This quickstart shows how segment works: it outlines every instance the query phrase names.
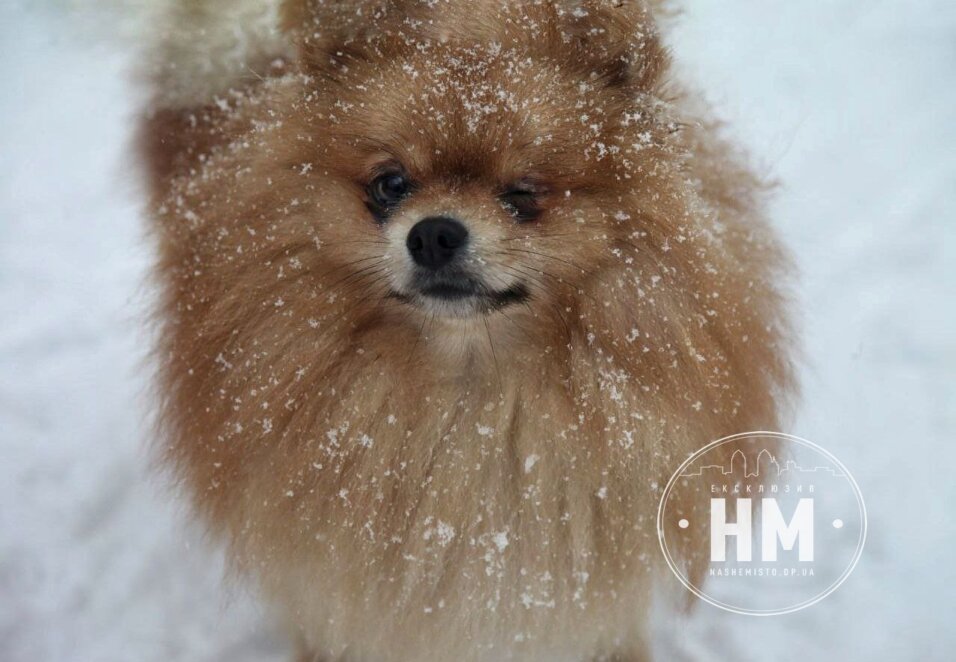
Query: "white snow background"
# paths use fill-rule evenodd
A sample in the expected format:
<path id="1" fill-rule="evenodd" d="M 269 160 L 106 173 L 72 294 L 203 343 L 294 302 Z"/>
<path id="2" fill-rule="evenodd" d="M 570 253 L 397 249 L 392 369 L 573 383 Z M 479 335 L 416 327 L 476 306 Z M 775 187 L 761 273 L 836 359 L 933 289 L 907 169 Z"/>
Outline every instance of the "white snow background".
<path id="1" fill-rule="evenodd" d="M 825 446 L 847 465 L 861 486 L 869 511 L 869 537 L 862 561 L 846 583 L 822 602 L 797 614 L 763 619 L 730 614 L 700 603 L 689 621 L 663 625 L 658 646 L 664 660 L 956 660 L 956 518 L 948 511 L 956 505 L 956 2 L 944 0 L 689 0 L 670 40 L 682 69 L 703 88 L 763 169 L 781 182 L 773 217 L 800 264 L 801 325 L 805 340 L 804 397 L 793 432 Z M 145 313 L 149 298 L 149 247 L 128 145 L 138 103 L 129 80 L 129 44 L 110 37 L 109 20 L 94 29 L 53 2 L 2 0 L 0 8 L 0 661 L 284 661 L 285 646 L 249 596 L 221 584 L 221 561 L 183 517 L 149 464 Z"/>

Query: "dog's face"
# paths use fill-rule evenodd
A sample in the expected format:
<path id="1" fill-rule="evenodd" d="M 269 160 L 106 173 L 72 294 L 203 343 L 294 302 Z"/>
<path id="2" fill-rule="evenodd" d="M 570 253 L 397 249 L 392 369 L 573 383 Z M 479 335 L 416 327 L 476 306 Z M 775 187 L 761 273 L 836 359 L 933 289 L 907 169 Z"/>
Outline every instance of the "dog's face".
<path id="1" fill-rule="evenodd" d="M 499 15 L 484 23 L 493 34 L 458 38 L 439 27 L 445 38 L 386 36 L 357 44 L 325 46 L 311 56 L 314 64 L 284 119 L 281 164 L 306 203 L 298 205 L 319 245 L 317 271 L 331 273 L 328 294 L 387 309 L 399 305 L 407 314 L 389 318 L 420 326 L 424 318 L 477 322 L 482 325 L 500 315 L 527 323 L 530 316 L 550 328 L 566 324 L 576 300 L 594 295 L 608 269 L 634 263 L 633 250 L 650 236 L 637 219 L 653 206 L 674 159 L 666 144 L 671 127 L 651 90 L 661 55 L 648 25 L 643 49 L 615 50 L 588 34 L 568 44 L 571 15 L 542 17 L 553 22 L 544 45 L 522 25 L 509 37 L 509 17 Z"/>
<path id="2" fill-rule="evenodd" d="M 620 155 L 627 150 L 618 112 L 622 101 L 597 82 L 580 81 L 491 48 L 482 50 L 441 47 L 402 60 L 377 64 L 362 86 L 340 101 L 350 109 L 331 128 L 347 136 L 333 162 L 349 166 L 340 174 L 353 198 L 355 226 L 349 232 L 377 233 L 382 237 L 380 265 L 388 275 L 389 297 L 420 311 L 444 317 L 475 318 L 541 299 L 550 300 L 562 290 L 579 288 L 590 272 L 601 268 L 600 262 L 619 233 L 631 179 Z"/>

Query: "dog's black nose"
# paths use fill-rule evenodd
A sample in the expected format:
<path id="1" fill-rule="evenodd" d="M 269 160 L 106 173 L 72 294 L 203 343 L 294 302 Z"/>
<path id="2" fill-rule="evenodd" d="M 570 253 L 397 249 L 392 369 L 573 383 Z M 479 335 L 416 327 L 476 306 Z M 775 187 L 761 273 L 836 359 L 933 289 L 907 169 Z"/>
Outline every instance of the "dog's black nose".
<path id="1" fill-rule="evenodd" d="M 406 245 L 414 261 L 419 265 L 428 269 L 436 270 L 452 261 L 458 251 L 465 246 L 468 238 L 468 231 L 464 225 L 458 221 L 447 217 L 429 217 L 417 223 L 410 231 L 407 237 Z"/>

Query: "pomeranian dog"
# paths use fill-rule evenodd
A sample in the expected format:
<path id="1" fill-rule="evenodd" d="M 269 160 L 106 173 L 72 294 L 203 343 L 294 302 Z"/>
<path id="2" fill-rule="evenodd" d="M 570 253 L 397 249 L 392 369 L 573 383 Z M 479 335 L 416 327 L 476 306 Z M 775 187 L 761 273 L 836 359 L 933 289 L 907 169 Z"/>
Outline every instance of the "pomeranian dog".
<path id="1" fill-rule="evenodd" d="M 788 261 L 763 217 L 763 186 L 689 93 L 672 79 L 651 0 L 167 0 L 150 53 L 152 97 L 140 134 L 158 250 L 161 418 L 165 455 L 203 520 L 295 638 L 302 660 L 649 660 L 648 616 L 655 584 L 669 578 L 659 551 L 655 521 L 660 492 L 679 462 L 708 442 L 739 431 L 776 428 L 793 386 L 786 300 L 780 286 Z M 690 568 L 699 566 L 708 542 L 694 539 L 680 552 Z"/>

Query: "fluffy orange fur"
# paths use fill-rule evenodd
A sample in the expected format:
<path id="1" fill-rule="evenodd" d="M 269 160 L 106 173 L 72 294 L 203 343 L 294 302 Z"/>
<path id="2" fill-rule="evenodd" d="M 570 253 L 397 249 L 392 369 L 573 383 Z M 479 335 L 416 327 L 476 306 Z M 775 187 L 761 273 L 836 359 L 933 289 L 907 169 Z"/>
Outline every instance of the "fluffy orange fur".
<path id="1" fill-rule="evenodd" d="M 663 571 L 654 523 L 660 490 L 683 458 L 709 441 L 739 431 L 775 428 L 792 386 L 785 303 L 779 285 L 787 263 L 762 214 L 762 184 L 672 79 L 650 8 L 643 1 L 289 1 L 283 18 L 297 55 L 258 71 L 245 85 L 201 107 L 166 107 L 159 89 L 142 133 L 159 251 L 162 423 L 167 457 L 203 518 L 298 638 L 307 660 L 646 660 L 646 620 L 652 583 Z M 411 267 L 403 239 L 419 218 L 452 214 L 471 230 L 470 256 L 491 286 L 521 284 L 530 296 L 521 304 L 460 315 L 398 297 Z M 384 223 L 369 214 L 366 185 L 383 167 L 401 166 L 417 188 Z M 515 181 L 534 181 L 542 212 L 536 220 L 520 224 L 497 196 Z M 708 548 L 696 540 L 682 554 L 692 566 Z"/>

